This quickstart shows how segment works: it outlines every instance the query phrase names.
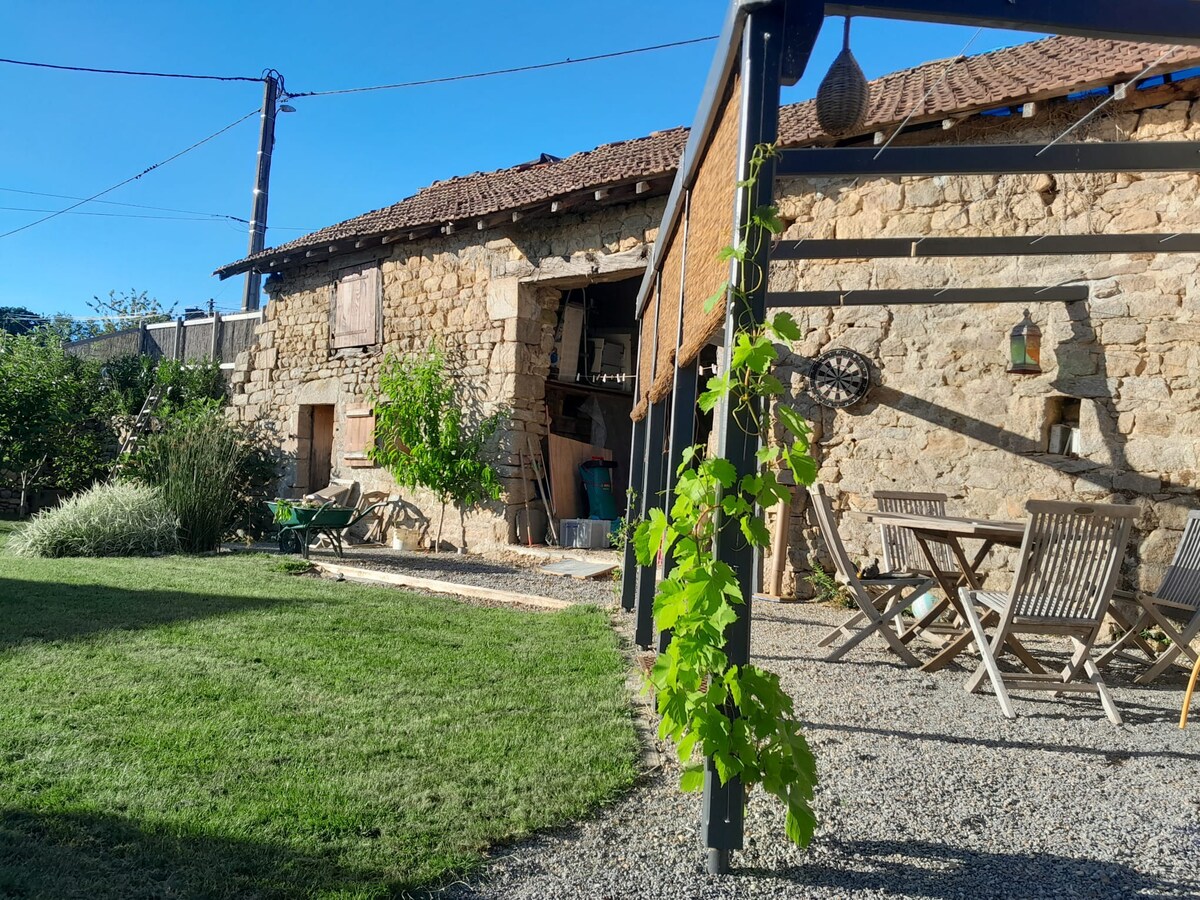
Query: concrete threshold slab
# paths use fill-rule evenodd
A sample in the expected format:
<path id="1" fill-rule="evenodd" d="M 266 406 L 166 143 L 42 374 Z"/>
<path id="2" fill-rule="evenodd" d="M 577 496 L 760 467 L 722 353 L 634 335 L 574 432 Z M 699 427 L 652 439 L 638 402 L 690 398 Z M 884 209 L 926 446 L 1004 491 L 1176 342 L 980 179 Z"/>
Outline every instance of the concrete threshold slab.
<path id="1" fill-rule="evenodd" d="M 409 576 L 394 573 L 332 563 L 322 560 L 310 560 L 316 568 L 323 572 L 339 576 L 351 581 L 407 588 L 414 591 L 453 595 L 515 605 L 531 606 L 545 609 L 560 610 L 576 605 L 571 602 L 543 596 L 520 593 L 452 582 Z"/>

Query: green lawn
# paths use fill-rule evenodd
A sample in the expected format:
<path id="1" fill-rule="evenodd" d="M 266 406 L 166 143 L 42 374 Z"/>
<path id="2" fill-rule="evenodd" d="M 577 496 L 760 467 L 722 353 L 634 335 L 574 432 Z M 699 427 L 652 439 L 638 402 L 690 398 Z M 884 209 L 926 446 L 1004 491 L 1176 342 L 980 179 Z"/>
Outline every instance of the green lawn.
<path id="1" fill-rule="evenodd" d="M 375 897 L 400 895 L 476 866 L 486 845 L 578 816 L 633 783 L 636 741 L 624 692 L 625 667 L 602 611 L 581 608 L 552 614 L 489 609 L 394 591 L 282 574 L 270 556 L 120 560 L 27 560 L 4 556 L 0 548 L 0 897 Z"/>

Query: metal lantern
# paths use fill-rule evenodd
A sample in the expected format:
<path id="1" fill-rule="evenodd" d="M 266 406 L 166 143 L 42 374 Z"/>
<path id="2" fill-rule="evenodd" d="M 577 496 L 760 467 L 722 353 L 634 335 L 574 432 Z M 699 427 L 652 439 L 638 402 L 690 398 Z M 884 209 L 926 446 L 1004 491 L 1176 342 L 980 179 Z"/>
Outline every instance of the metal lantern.
<path id="1" fill-rule="evenodd" d="M 1011 331 L 1010 340 L 1011 362 L 1008 372 L 1024 374 L 1038 374 L 1042 372 L 1040 364 L 1040 352 L 1041 330 L 1031 319 L 1029 310 L 1026 309 L 1020 323 Z"/>
<path id="2" fill-rule="evenodd" d="M 832 136 L 843 136 L 859 130 L 866 119 L 869 103 L 869 87 L 864 74 L 849 47 L 850 27 L 850 17 L 845 18 L 843 47 L 819 87 L 816 96 L 816 116 L 823 131 Z"/>

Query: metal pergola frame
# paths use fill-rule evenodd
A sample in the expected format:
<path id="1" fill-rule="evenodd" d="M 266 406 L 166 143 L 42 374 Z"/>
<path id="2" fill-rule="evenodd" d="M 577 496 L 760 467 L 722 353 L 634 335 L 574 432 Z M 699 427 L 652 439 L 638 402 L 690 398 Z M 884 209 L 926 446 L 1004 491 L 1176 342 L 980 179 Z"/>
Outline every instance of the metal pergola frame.
<path id="1" fill-rule="evenodd" d="M 664 291 L 680 290 L 681 331 L 685 307 L 682 286 L 662 284 L 663 253 L 687 215 L 686 207 L 732 75 L 738 74 L 740 112 L 736 179 L 745 180 L 754 147 L 777 140 L 780 85 L 794 83 L 804 71 L 825 15 L 872 16 L 1109 38 L 1200 45 L 1200 2 L 1177 0 L 1135 5 L 1123 0 L 875 0 L 823 3 L 819 0 L 734 0 L 728 13 L 695 122 L 671 192 L 636 307 L 641 321 L 650 303 Z M 920 175 L 992 175 L 1100 172 L 1200 172 L 1200 143 L 1177 142 L 959 146 L 789 149 L 764 165 L 751 197 L 742 189 L 730 214 L 730 239 L 735 240 L 755 207 L 773 203 L 776 177 L 894 177 Z M 743 270 L 767 272 L 771 259 L 855 259 L 951 256 L 1079 255 L 1101 253 L 1200 252 L 1200 234 L 1030 237 L 914 238 L 758 242 L 757 254 L 730 263 L 730 283 L 743 283 Z M 645 416 L 634 423 L 630 481 L 637 495 L 626 513 L 631 522 L 654 506 L 669 509 L 671 480 L 684 448 L 692 443 L 696 420 L 697 362 L 675 368 L 671 398 L 649 403 Z M 751 318 L 761 324 L 768 306 L 804 307 L 1019 302 L 1075 302 L 1088 299 L 1086 284 L 1004 289 L 961 287 L 921 290 L 804 291 L 768 295 L 767 278 L 746 296 Z M 744 791 L 736 777 L 722 786 L 710 760 L 706 766 L 701 832 L 711 873 L 729 872 L 731 851 L 742 848 Z M 731 664 L 746 664 L 759 561 L 757 552 L 743 541 L 733 521 L 719 522 L 715 547 L 718 558 L 734 568 L 745 603 L 726 633 L 726 653 Z M 653 640 L 652 603 L 658 577 L 653 567 L 640 567 L 627 546 L 622 594 L 622 608 L 636 612 L 636 644 L 648 648 Z M 741 476 L 757 471 L 757 442 L 736 425 L 727 403 L 715 410 L 719 454 L 734 464 Z M 658 368 L 659 302 L 652 322 L 643 321 L 643 333 L 653 328 L 649 372 L 639 358 L 638 387 L 654 383 Z M 727 302 L 722 365 L 726 367 L 746 311 Z"/>

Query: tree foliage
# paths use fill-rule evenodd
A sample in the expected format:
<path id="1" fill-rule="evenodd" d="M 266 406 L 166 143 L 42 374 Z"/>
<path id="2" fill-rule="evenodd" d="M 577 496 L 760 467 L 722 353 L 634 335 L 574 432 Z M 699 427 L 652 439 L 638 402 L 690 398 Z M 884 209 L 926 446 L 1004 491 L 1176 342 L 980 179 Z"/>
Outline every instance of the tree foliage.
<path id="1" fill-rule="evenodd" d="M 0 472 L 14 476 L 21 492 L 20 513 L 27 513 L 32 491 L 47 487 L 70 490 L 85 486 L 99 475 L 113 455 L 115 440 L 106 413 L 106 394 L 98 365 L 65 353 L 58 335 L 41 330 L 19 335 L 0 333 Z"/>
<path id="2" fill-rule="evenodd" d="M 137 328 L 144 324 L 151 324 L 169 320 L 175 313 L 176 304 L 166 306 L 156 298 L 150 296 L 147 291 L 136 291 L 131 289 L 127 291 L 110 290 L 107 297 L 94 296 L 87 304 L 96 319 L 89 321 L 77 321 L 71 337 L 75 340 Z"/>
<path id="3" fill-rule="evenodd" d="M 465 542 L 465 513 L 481 501 L 498 499 L 501 489 L 498 473 L 487 455 L 490 440 L 506 416 L 500 412 L 468 422 L 443 354 L 433 345 L 425 353 L 399 357 L 388 356 L 381 371 L 379 393 L 376 400 L 375 441 L 366 450 L 371 459 L 388 470 L 399 486 L 425 488 L 436 495 L 442 506 L 434 547 L 440 548 L 445 506 L 450 502 L 459 509 L 463 546 Z"/>

